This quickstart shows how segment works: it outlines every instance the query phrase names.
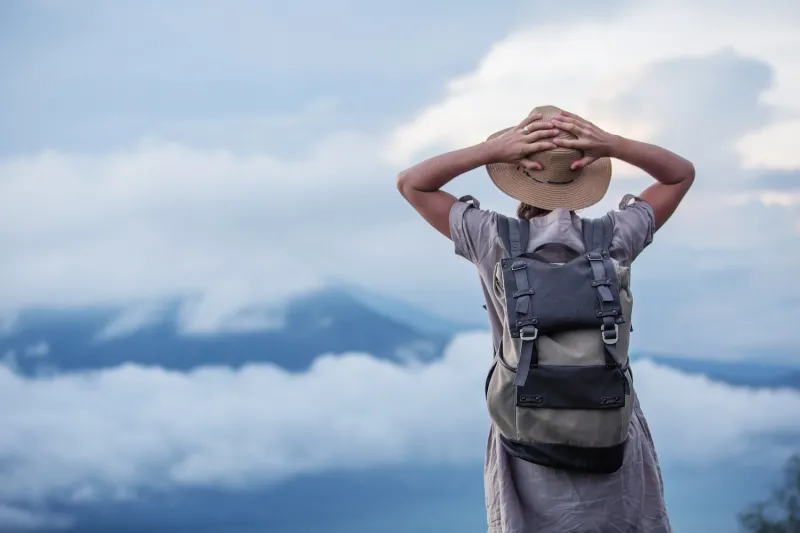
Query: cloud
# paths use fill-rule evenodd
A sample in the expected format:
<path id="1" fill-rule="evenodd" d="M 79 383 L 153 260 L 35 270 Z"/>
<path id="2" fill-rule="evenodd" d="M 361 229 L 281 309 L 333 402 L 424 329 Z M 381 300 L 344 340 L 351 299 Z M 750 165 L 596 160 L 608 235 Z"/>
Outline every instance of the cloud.
<path id="1" fill-rule="evenodd" d="M 384 292 L 432 298 L 442 286 L 441 275 L 409 276 L 409 267 L 431 261 L 457 261 L 440 236 L 429 231 L 395 191 L 394 172 L 374 156 L 381 141 L 348 131 L 319 139 L 303 158 L 246 154 L 224 149 L 208 151 L 170 143 L 143 143 L 129 150 L 102 155 L 52 152 L 0 160 L 0 243 L 7 252 L 0 269 L 0 283 L 7 312 L 29 307 L 109 305 L 135 308 L 109 331 L 132 327 L 149 312 L 138 308 L 177 298 L 190 301 L 181 313 L 181 330 L 200 332 L 279 327 L 280 315 L 253 313 L 252 308 L 279 307 L 288 299 L 339 279 Z M 16 198 L 39 198 L 36 203 L 23 210 Z M 459 290 L 458 276 L 446 277 L 451 291 Z M 473 278 L 465 273 L 459 278 L 470 283 Z"/>
<path id="2" fill-rule="evenodd" d="M 351 0 L 335 5 L 314 1 L 285 4 L 281 9 L 253 0 L 236 0 L 223 10 L 213 1 L 163 3 L 144 0 L 111 9 L 101 4 L 81 3 L 65 9 L 48 2 L 27 2 L 3 9 L 4 21 L 15 30 L 1 34 L 0 60 L 10 81 L 0 87 L 0 151 L 31 152 L 54 146 L 73 150 L 124 147 L 147 134 L 203 147 L 232 146 L 261 152 L 264 146 L 280 146 L 282 151 L 305 153 L 309 138 L 356 126 L 369 128 L 387 120 L 374 115 L 402 113 L 424 101 L 445 79 L 469 66 L 473 56 L 505 32 L 515 19 L 508 15 L 528 0 L 510 0 L 502 12 L 476 0 L 462 1 L 454 11 L 449 3 L 435 4 L 418 0 L 396 4 Z M 53 20 L 58 20 L 59 32 L 49 30 Z"/>
<path id="3" fill-rule="evenodd" d="M 800 189 L 800 171 L 783 171 L 780 170 L 762 173 L 759 177 L 757 182 L 753 184 L 753 188 L 760 188 L 758 187 L 769 188 L 778 191 L 787 191 L 791 192 Z"/>
<path id="4" fill-rule="evenodd" d="M 142 489 L 167 490 L 174 487 L 231 486 L 278 483 L 289 477 L 328 470 L 414 463 L 477 463 L 482 458 L 487 424 L 482 385 L 491 355 L 491 337 L 483 332 L 460 335 L 449 345 L 443 359 L 429 364 L 397 365 L 362 354 L 319 357 L 307 373 L 289 373 L 269 365 L 251 365 L 241 369 L 205 368 L 187 374 L 129 365 L 102 371 L 29 379 L 0 368 L 0 403 L 15 406 L 0 413 L 0 500 L 17 506 L 40 505 L 48 501 L 76 502 L 134 497 Z M 672 463 L 720 463 L 752 453 L 752 447 L 769 448 L 759 439 L 778 434 L 800 437 L 800 393 L 787 390 L 752 390 L 714 383 L 702 377 L 685 375 L 645 360 L 635 365 L 635 383 L 663 460 Z"/>
<path id="5" fill-rule="evenodd" d="M 7 368 L 14 373 L 18 368 L 18 364 L 17 354 L 15 350 L 7 350 L 0 359 L 0 366 Z"/>
<path id="6" fill-rule="evenodd" d="M 720 11 L 721 1 L 699 3 L 656 1 L 631 3 L 602 20 L 575 17 L 567 24 L 557 21 L 519 30 L 494 45 L 474 71 L 449 82 L 445 97 L 421 111 L 415 119 L 396 132 L 388 153 L 397 162 L 406 162 L 429 149 L 462 146 L 483 140 L 489 133 L 518 122 L 533 106 L 551 103 L 585 114 L 611 130 L 642 139 L 652 138 L 664 124 L 652 120 L 652 116 L 617 117 L 608 106 L 608 102 L 638 83 L 643 73 L 654 63 L 707 57 L 724 50 L 765 63 L 775 72 L 775 82 L 765 96 L 764 103 L 791 115 L 800 111 L 795 96 L 800 88 L 800 70 L 792 59 L 800 47 L 800 40 L 794 30 L 796 9 L 776 0 L 763 3 L 757 13 L 732 8 Z M 753 83 L 753 79 L 740 77 L 727 86 L 725 93 L 704 91 L 681 94 L 681 86 L 688 80 L 680 76 L 637 96 L 654 113 L 670 114 L 690 109 L 701 110 L 703 105 L 723 103 Z M 741 114 L 729 114 L 715 116 L 716 120 L 741 121 Z M 654 103 L 670 97 L 678 106 L 660 107 Z M 694 128 L 701 133 L 715 124 L 704 121 Z M 754 28 L 744 39 L 741 27 Z M 691 122 L 682 125 L 690 129 Z"/>
<path id="7" fill-rule="evenodd" d="M 774 206 L 789 207 L 800 206 L 800 190 L 787 192 L 770 190 L 764 190 L 759 192 L 747 193 L 742 193 L 731 196 L 728 201 L 730 205 L 738 207 L 753 203 L 759 203 L 766 206 Z"/>
<path id="8" fill-rule="evenodd" d="M 800 407 L 800 393 L 794 390 L 753 389 L 730 386 L 699 375 L 688 375 L 646 360 L 635 364 L 635 386 L 651 422 L 652 431 L 660 454 L 670 461 L 709 462 L 721 461 L 749 452 L 759 436 L 778 434 L 800 437 L 800 422 L 791 413 Z M 700 406 L 704 414 L 700 415 L 697 410 Z M 769 443 L 763 451 L 768 452 Z"/>
<path id="9" fill-rule="evenodd" d="M 0 311 L 0 338 L 11 335 L 15 333 L 19 322 L 19 314 L 15 311 L 7 312 L 9 311 L 4 312 Z"/>
<path id="10" fill-rule="evenodd" d="M 796 145 L 793 141 L 800 130 L 800 121 L 795 118 L 789 118 L 781 117 L 778 122 L 748 133 L 738 141 L 737 148 L 744 156 L 744 164 L 746 168 L 760 168 L 790 170 L 797 170 L 800 166 L 800 154 L 796 149 Z"/>
<path id="11" fill-rule="evenodd" d="M 31 358 L 43 358 L 47 356 L 50 352 L 50 347 L 48 343 L 44 341 L 41 341 L 37 343 L 26 347 L 25 350 L 25 356 Z"/>
<path id="12" fill-rule="evenodd" d="M 165 311 L 165 306 L 151 303 L 146 303 L 127 308 L 120 313 L 104 327 L 101 331 L 97 333 L 96 340 L 103 341 L 121 338 L 132 334 L 151 325 L 156 324 L 163 320 Z"/>
<path id="13" fill-rule="evenodd" d="M 367 145 L 344 133 L 320 142 L 309 160 L 287 161 L 267 156 L 238 157 L 229 151 L 204 152 L 174 145 L 147 145 L 130 152 L 94 157 L 52 153 L 0 162 L 0 188 L 7 196 L 0 201 L 5 229 L 0 230 L 0 241 L 14 251 L 0 273 L 9 292 L 5 306 L 80 305 L 158 298 L 178 294 L 214 294 L 231 286 L 237 294 L 249 293 L 251 299 L 278 297 L 318 286 L 320 270 L 312 261 L 299 261 L 303 247 L 314 245 L 322 253 L 326 252 L 325 226 L 306 214 L 326 211 L 326 195 L 345 183 L 354 189 L 371 177 L 363 165 L 344 182 L 329 171 L 363 164 L 359 152 Z M 13 198 L 39 197 L 37 205 L 22 210 Z M 302 210 L 296 202 L 310 192 Z"/>
<path id="14" fill-rule="evenodd" d="M 0 528 L 6 529 L 12 531 L 25 531 L 63 529 L 69 529 L 73 524 L 73 520 L 66 516 L 43 511 L 32 511 L 5 505 L 0 503 Z"/>
<path id="15" fill-rule="evenodd" d="M 202 299 L 187 302 L 182 306 L 179 316 L 181 332 L 185 334 L 216 334 L 228 332 L 239 332 L 273 330 L 282 328 L 285 324 L 282 309 L 273 307 L 272 309 L 248 308 L 248 304 L 253 301 L 252 295 L 247 292 L 249 288 L 245 286 L 239 290 L 233 289 L 206 294 Z"/>
<path id="16" fill-rule="evenodd" d="M 15 410 L 0 414 L 0 462 L 4 467 L 0 490 L 0 498 L 39 499 L 49 495 L 68 495 L 74 490 L 95 484 L 102 490 L 135 489 L 151 486 L 225 484 L 274 481 L 289 476 L 334 467 L 355 467 L 414 459 L 451 460 L 480 457 L 480 436 L 485 428 L 480 387 L 486 354 L 475 348 L 475 339 L 485 344 L 488 336 L 481 334 L 460 338 L 451 345 L 443 361 L 426 366 L 402 367 L 361 354 L 319 358 L 307 374 L 292 374 L 268 365 L 251 365 L 238 370 L 211 367 L 186 374 L 129 365 L 105 371 L 29 380 L 4 369 L 0 374 L 1 394 L 14 399 Z M 430 414 L 443 409 L 449 413 L 445 421 Z M 454 365 L 464 365 L 466 371 L 453 373 Z M 64 448 L 64 441 L 77 444 Z"/>

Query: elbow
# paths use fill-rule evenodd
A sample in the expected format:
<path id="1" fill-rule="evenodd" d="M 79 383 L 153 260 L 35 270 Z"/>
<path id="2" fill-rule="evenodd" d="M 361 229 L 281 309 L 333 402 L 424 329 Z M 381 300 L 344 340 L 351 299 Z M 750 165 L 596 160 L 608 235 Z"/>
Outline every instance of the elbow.
<path id="1" fill-rule="evenodd" d="M 695 177 L 695 167 L 690 161 L 683 159 L 673 166 L 668 173 L 664 173 L 664 179 L 659 181 L 664 184 L 679 187 L 687 191 L 691 186 Z"/>

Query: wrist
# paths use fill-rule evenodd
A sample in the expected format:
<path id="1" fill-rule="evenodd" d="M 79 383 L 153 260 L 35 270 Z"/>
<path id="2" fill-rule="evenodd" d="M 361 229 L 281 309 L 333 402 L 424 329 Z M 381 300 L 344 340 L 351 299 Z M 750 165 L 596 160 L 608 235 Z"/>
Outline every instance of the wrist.
<path id="1" fill-rule="evenodd" d="M 626 151 L 627 146 L 630 142 L 629 140 L 619 135 L 612 135 L 608 147 L 608 156 L 613 158 L 620 159 L 624 159 L 624 155 Z"/>
<path id="2" fill-rule="evenodd" d="M 499 162 L 503 159 L 500 148 L 493 138 L 472 146 L 476 153 L 476 156 L 479 162 L 479 166 Z"/>

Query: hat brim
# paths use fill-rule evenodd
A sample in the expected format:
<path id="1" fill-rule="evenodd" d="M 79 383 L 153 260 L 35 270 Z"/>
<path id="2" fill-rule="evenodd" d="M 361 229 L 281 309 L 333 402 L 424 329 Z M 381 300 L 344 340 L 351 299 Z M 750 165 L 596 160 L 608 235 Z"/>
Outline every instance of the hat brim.
<path id="1" fill-rule="evenodd" d="M 536 174 L 535 178 L 528 175 L 516 164 L 492 163 L 486 166 L 488 174 L 494 183 L 501 191 L 515 199 L 532 206 L 548 210 L 553 210 L 561 208 L 573 211 L 589 207 L 599 202 L 605 195 L 609 188 L 612 172 L 610 158 L 601 158 L 579 170 L 560 170 L 575 174 L 570 176 L 571 181 L 564 183 L 554 183 L 549 178 L 551 170 L 546 167 L 542 170 L 527 171 Z M 503 130 L 491 136 L 490 139 L 507 131 Z"/>

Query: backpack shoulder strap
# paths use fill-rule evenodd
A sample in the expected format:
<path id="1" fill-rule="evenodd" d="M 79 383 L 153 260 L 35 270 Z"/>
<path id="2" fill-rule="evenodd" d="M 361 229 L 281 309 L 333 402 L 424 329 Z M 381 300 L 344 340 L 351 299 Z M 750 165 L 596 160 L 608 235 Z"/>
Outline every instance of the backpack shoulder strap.
<path id="1" fill-rule="evenodd" d="M 583 239 L 592 274 L 592 284 L 597 290 L 599 303 L 598 316 L 602 318 L 601 334 L 604 344 L 607 366 L 619 366 L 619 356 L 617 352 L 618 324 L 620 309 L 619 295 L 618 288 L 612 291 L 615 286 L 608 277 L 614 275 L 614 268 L 610 258 L 609 250 L 613 237 L 614 222 L 610 215 L 607 214 L 597 219 L 582 219 L 582 227 Z"/>
<path id="2" fill-rule="evenodd" d="M 582 219 L 582 233 L 584 245 L 587 252 L 609 250 L 612 244 L 614 224 L 610 214 L 606 214 L 598 219 Z"/>
<path id="3" fill-rule="evenodd" d="M 498 233 L 508 256 L 514 258 L 518 257 L 526 252 L 528 243 L 530 236 L 530 226 L 529 221 L 522 219 L 498 215 L 497 221 L 498 227 Z"/>
<path id="4" fill-rule="evenodd" d="M 530 237 L 530 220 L 507 217 L 498 217 L 498 232 L 509 257 L 518 258 L 527 251 Z M 520 386 L 525 385 L 531 364 L 536 357 L 536 339 L 539 331 L 532 325 L 519 332 L 522 340 L 520 357 L 518 363 L 514 383 Z M 514 278 L 514 287 L 516 291 L 524 293 L 512 299 L 516 302 L 511 309 L 505 308 L 512 318 L 515 314 L 528 315 L 531 302 L 530 294 L 524 294 L 530 289 L 526 269 L 517 269 L 512 267 Z"/>

